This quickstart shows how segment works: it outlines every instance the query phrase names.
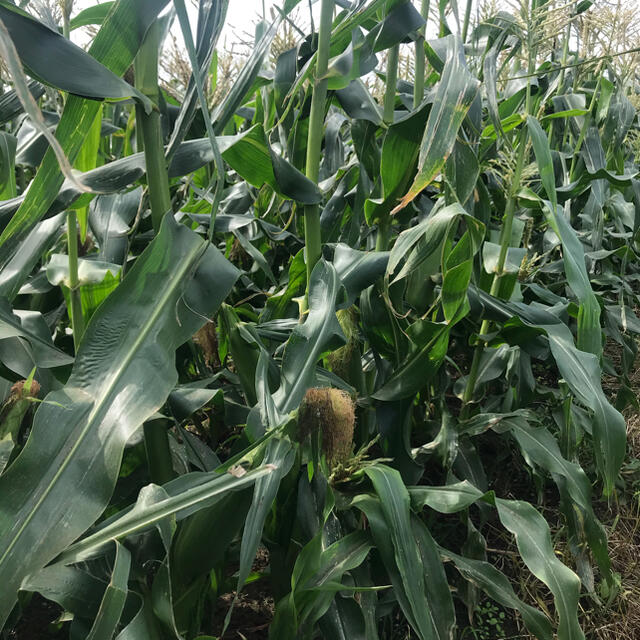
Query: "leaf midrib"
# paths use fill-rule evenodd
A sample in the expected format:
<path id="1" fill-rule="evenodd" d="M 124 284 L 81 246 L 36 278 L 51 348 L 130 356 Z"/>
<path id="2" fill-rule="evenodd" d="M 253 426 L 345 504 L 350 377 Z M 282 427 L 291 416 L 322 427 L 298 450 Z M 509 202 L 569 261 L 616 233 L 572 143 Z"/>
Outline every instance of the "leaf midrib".
<path id="1" fill-rule="evenodd" d="M 187 509 L 201 501 L 209 499 L 224 491 L 242 487 L 272 473 L 277 468 L 272 465 L 266 465 L 254 470 L 239 478 L 219 475 L 206 482 L 177 495 L 168 497 L 159 501 L 147 508 L 144 517 L 134 518 L 134 510 L 122 517 L 128 517 L 129 522 L 118 520 L 111 525 L 72 545 L 60 556 L 60 560 L 67 563 L 81 554 L 95 547 L 100 546 L 111 540 L 116 540 L 140 532 L 154 523 L 178 511 Z M 217 482 L 222 486 L 211 486 Z"/>
<path id="2" fill-rule="evenodd" d="M 86 437 L 90 430 L 97 414 L 103 407 L 118 382 L 132 360 L 140 345 L 147 337 L 156 321 L 163 311 L 166 304 L 185 275 L 191 268 L 194 261 L 194 257 L 198 257 L 203 244 L 199 242 L 189 253 L 189 259 L 184 261 L 181 267 L 176 270 L 169 280 L 170 284 L 160 298 L 154 311 L 142 326 L 137 337 L 124 360 L 95 404 L 87 419 L 87 423 L 66 457 L 62 462 L 60 467 L 36 502 L 20 527 L 16 532 L 0 558 L 0 569 L 22 534 L 32 520 L 58 480 L 68 467 L 76 452 L 84 442 Z"/>

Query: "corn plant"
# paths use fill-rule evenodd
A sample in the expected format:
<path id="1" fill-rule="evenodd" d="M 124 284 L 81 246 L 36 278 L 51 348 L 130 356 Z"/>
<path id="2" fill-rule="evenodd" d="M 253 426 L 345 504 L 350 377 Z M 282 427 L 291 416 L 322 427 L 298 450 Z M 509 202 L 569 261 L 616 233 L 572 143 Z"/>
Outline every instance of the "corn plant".
<path id="1" fill-rule="evenodd" d="M 540 640 L 585 638 L 578 610 L 615 597 L 617 585 L 594 500 L 615 500 L 625 449 L 624 407 L 635 402 L 628 379 L 636 354 L 640 186 L 637 156 L 638 124 L 627 74 L 620 78 L 614 55 L 582 58 L 575 31 L 592 1 L 528 0 L 492 14 L 468 1 L 461 16 L 455 1 L 320 0 L 320 20 L 306 32 L 292 20 L 305 9 L 300 0 L 286 0 L 256 30 L 254 47 L 223 99 L 216 92 L 216 64 L 228 0 L 199 0 L 196 34 L 191 33 L 185 0 L 114 0 L 78 12 L 66 1 L 59 26 L 29 12 L 29 2 L 0 1 L 0 50 L 9 75 L 0 102 L 0 313 L 0 628 L 7 639 L 28 615 L 36 594 L 56 604 L 64 637 L 127 640 L 225 636 L 247 583 L 259 583 L 276 602 L 268 633 L 271 638 L 397 638 L 408 627 L 421 640 L 458 638 L 483 597 L 495 601 L 515 624 Z M 181 29 L 192 73 L 180 96 L 159 84 L 158 62 L 172 22 Z M 516 545 L 518 561 L 539 583 L 550 604 L 542 608 L 519 588 L 518 571 L 502 572 L 487 539 L 497 530 Z M 270 63 L 271 44 L 284 25 L 300 39 Z M 69 33 L 90 24 L 96 31 L 86 51 L 70 42 Z M 551 527 L 540 510 L 542 495 L 559 516 Z M 616 399 L 602 391 L 604 372 L 617 380 Z M 412 78 L 400 73 L 399 58 L 413 55 Z M 385 84 L 378 102 L 370 90 L 373 75 Z M 259 551 L 268 558 L 265 568 L 253 564 Z"/>

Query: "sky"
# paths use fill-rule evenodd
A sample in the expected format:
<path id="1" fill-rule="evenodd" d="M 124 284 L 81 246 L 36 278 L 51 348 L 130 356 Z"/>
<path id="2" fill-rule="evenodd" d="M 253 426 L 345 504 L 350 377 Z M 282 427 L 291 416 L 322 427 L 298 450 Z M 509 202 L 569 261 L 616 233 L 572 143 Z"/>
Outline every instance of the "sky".
<path id="1" fill-rule="evenodd" d="M 253 36 L 255 22 L 261 18 L 264 11 L 268 20 L 271 15 L 271 10 L 274 5 L 281 5 L 284 0 L 229 0 L 225 26 L 219 41 L 221 47 L 225 45 L 230 48 L 235 43 L 248 40 L 248 35 Z M 83 9 L 100 3 L 100 0 L 75 0 L 73 16 Z M 189 0 L 185 3 L 188 8 L 192 26 L 192 31 L 195 35 L 197 16 L 197 10 Z M 179 24 L 176 19 L 172 31 L 180 42 L 182 41 Z M 85 38 L 81 33 L 74 34 L 73 39 L 79 44 L 84 44 Z M 302 1 L 301 6 L 301 14 L 307 14 L 308 1 Z M 316 5 L 314 9 L 314 15 L 319 7 L 319 2 L 312 0 Z"/>

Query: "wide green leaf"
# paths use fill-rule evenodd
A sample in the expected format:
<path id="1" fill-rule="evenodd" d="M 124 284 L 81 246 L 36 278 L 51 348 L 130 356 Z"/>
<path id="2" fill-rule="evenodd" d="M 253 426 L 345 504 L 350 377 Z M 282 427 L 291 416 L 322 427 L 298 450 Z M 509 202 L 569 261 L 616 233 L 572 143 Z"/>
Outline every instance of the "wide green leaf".
<path id="1" fill-rule="evenodd" d="M 550 225 L 561 240 L 563 248 L 564 266 L 569 284 L 580 301 L 580 314 L 578 320 L 578 348 L 593 353 L 598 357 L 602 352 L 602 343 L 600 325 L 600 307 L 593 291 L 585 265 L 584 250 L 577 237 L 575 231 L 568 223 L 563 213 L 558 211 L 557 197 L 552 158 L 547 137 L 536 119 L 529 115 L 527 121 L 543 186 L 551 203 L 549 208 L 545 206 L 545 212 Z"/>
<path id="2" fill-rule="evenodd" d="M 398 471 L 382 465 L 377 465 L 366 469 L 366 474 L 371 480 L 379 499 L 387 531 L 393 550 L 396 566 L 401 578 L 407 603 L 414 621 L 413 625 L 421 639 L 437 638 L 442 640 L 449 637 L 450 633 L 442 633 L 441 627 L 436 622 L 438 614 L 447 615 L 444 611 L 438 612 L 432 608 L 427 598 L 425 579 L 435 580 L 433 575 L 425 575 L 426 566 L 423 567 L 421 553 L 411 524 L 409 494 Z M 374 537 L 378 544 L 378 536 L 374 533 Z M 369 515 L 365 507 L 365 514 Z"/>
<path id="3" fill-rule="evenodd" d="M 70 564 L 100 555 L 111 541 L 118 540 L 146 531 L 172 516 L 183 518 L 209 506 L 225 493 L 248 487 L 259 479 L 274 472 L 277 468 L 269 464 L 238 477 L 230 473 L 224 474 L 218 472 L 200 473 L 183 476 L 174 482 L 175 487 L 148 485 L 141 490 L 138 500 L 132 508 L 112 519 L 97 530 L 69 546 L 60 556 L 61 561 Z"/>
<path id="4" fill-rule="evenodd" d="M 141 44 L 147 29 L 166 5 L 169 0 L 117 0 L 89 48 L 89 54 L 117 76 L 124 74 L 131 64 Z M 18 249 L 18 245 L 35 225 L 45 214 L 55 199 L 63 182 L 63 178 L 53 151 L 49 149 L 28 191 L 27 195 L 16 214 L 0 236 L 0 270 L 4 269 Z M 56 136 L 69 162 L 74 162 L 101 107 L 99 102 L 72 95 L 67 99 L 61 119 L 56 130 Z"/>
<path id="5" fill-rule="evenodd" d="M 532 505 L 523 501 L 496 499 L 495 502 L 501 522 L 515 536 L 518 549 L 525 563 L 532 573 L 547 585 L 553 594 L 559 618 L 558 633 L 558 640 L 583 640 L 584 636 L 578 620 L 577 611 L 580 587 L 580 581 L 577 575 L 573 572 L 556 557 L 552 544 L 548 525 L 544 519 Z"/>
<path id="6" fill-rule="evenodd" d="M 434 99 L 434 106 L 429 115 L 422 140 L 418 162 L 418 172 L 411 186 L 393 211 L 398 211 L 405 207 L 419 195 L 436 177 L 443 167 L 454 146 L 458 132 L 477 93 L 480 83 L 471 76 L 467 68 L 461 43 L 455 36 L 449 36 L 447 43 L 447 54 L 441 78 Z"/>
<path id="7" fill-rule="evenodd" d="M 486 592 L 489 597 L 504 606 L 519 611 L 528 630 L 540 640 L 552 640 L 552 629 L 549 621 L 541 612 L 520 600 L 516 595 L 507 577 L 502 572 L 486 561 L 463 557 L 445 549 L 439 548 L 443 558 L 452 560 L 456 567 L 465 578 Z"/>
<path id="8" fill-rule="evenodd" d="M 120 100 L 135 97 L 146 105 L 147 109 L 151 108 L 148 99 L 121 78 L 82 49 L 60 34 L 52 30 L 25 12 L 21 11 L 7 1 L 3 0 L 0 4 L 0 18 L 7 28 L 24 67 L 35 79 L 67 92 L 87 98 Z"/>
<path id="9" fill-rule="evenodd" d="M 122 451 L 131 434 L 163 404 L 177 379 L 172 352 L 202 325 L 205 318 L 215 311 L 233 285 L 239 273 L 218 252 L 193 233 L 167 217 L 157 238 L 138 260 L 123 283 L 103 304 L 88 326 L 71 375 L 64 389 L 50 394 L 37 412 L 29 441 L 19 457 L 0 479 L 0 537 L 3 551 L 0 560 L 1 591 L 0 620 L 5 620 L 13 605 L 17 591 L 24 577 L 39 569 L 61 552 L 96 520 L 108 502 L 118 473 Z M 80 493 L 71 488 L 80 485 L 85 489 Z"/>

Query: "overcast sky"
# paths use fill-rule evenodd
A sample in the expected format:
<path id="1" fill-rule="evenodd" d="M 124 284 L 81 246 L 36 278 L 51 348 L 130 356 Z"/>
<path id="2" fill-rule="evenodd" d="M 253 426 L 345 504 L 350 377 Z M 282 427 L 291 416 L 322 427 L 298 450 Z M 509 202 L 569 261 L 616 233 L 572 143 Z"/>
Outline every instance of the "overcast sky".
<path id="1" fill-rule="evenodd" d="M 271 16 L 271 8 L 275 5 L 281 6 L 284 0 L 229 0 L 226 22 L 219 44 L 220 48 L 226 44 L 229 48 L 235 43 L 248 40 L 247 33 L 253 36 L 255 22 L 263 17 L 263 10 L 269 20 Z M 74 15 L 86 8 L 101 3 L 100 0 L 74 0 Z M 195 36 L 197 17 L 197 10 L 190 1 L 186 1 L 192 24 L 192 30 Z M 300 16 L 308 14 L 308 0 L 303 0 L 300 4 Z M 180 28 L 177 20 L 175 20 L 172 31 L 180 41 Z M 75 41 L 80 44 L 85 42 L 85 38 L 79 32 L 72 36 Z M 316 5 L 313 10 L 315 15 L 319 9 L 320 3 L 313 0 Z"/>

